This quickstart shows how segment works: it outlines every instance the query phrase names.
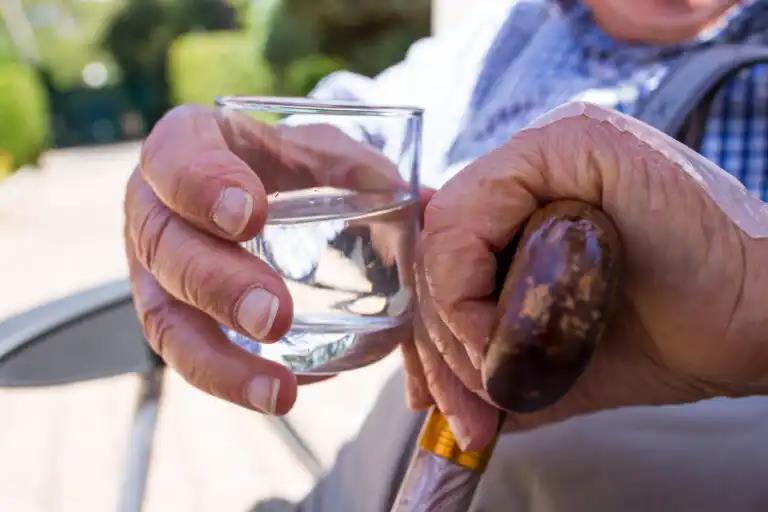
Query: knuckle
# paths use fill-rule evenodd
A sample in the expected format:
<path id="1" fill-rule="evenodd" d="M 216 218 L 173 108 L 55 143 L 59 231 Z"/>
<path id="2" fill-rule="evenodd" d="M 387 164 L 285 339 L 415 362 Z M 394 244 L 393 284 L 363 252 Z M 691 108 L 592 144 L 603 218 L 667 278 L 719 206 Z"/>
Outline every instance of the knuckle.
<path id="1" fill-rule="evenodd" d="M 206 263 L 204 258 L 184 258 L 179 264 L 179 281 L 181 290 L 186 302 L 193 304 L 206 311 L 210 311 L 208 302 L 212 302 L 206 300 L 207 293 L 210 293 L 210 284 L 216 282 L 216 266 L 212 266 Z M 183 252 L 190 254 L 194 254 L 200 251 L 182 247 Z"/>
<path id="2" fill-rule="evenodd" d="M 160 300 L 155 304 L 143 310 L 140 315 L 141 322 L 145 336 L 151 347 L 161 358 L 166 359 L 168 355 L 171 342 L 172 334 L 175 328 L 173 317 L 173 306 L 169 300 Z"/>
<path id="3" fill-rule="evenodd" d="M 141 211 L 142 207 L 142 198 L 145 187 L 145 183 L 142 177 L 138 165 L 131 174 L 127 182 L 123 198 L 123 211 L 126 228 L 133 223 L 134 218 L 137 212 Z"/>
<path id="4" fill-rule="evenodd" d="M 199 105 L 181 105 L 169 110 L 155 125 L 147 137 L 142 146 L 140 160 L 143 172 L 154 168 L 147 165 L 151 161 L 160 154 L 165 145 L 166 138 L 171 134 L 177 131 L 178 127 L 184 127 L 194 123 L 196 117 L 203 116 L 212 116 L 214 112 L 210 108 Z"/>
<path id="5" fill-rule="evenodd" d="M 166 235 L 169 226 L 172 220 L 172 215 L 163 205 L 158 202 L 148 209 L 141 220 L 141 223 L 137 230 L 136 243 L 136 255 L 148 270 L 153 271 L 163 239 Z"/>
<path id="6" fill-rule="evenodd" d="M 259 279 L 253 272 L 251 267 L 223 269 L 220 263 L 213 254 L 206 254 L 205 246 L 194 241 L 190 240 L 176 247 L 175 265 L 178 269 L 177 280 L 179 293 L 182 300 L 205 312 L 209 315 L 223 322 L 235 323 L 233 319 L 237 301 L 248 288 L 253 285 L 254 279 Z"/>

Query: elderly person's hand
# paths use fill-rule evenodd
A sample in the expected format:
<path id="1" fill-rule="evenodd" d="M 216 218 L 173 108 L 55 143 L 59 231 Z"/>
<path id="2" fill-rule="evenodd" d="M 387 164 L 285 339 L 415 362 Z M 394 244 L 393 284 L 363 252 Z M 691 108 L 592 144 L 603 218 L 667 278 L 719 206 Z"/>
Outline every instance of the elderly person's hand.
<path id="1" fill-rule="evenodd" d="M 765 393 L 768 387 L 768 240 L 749 237 L 745 229 L 764 236 L 768 229 L 764 204 L 746 195 L 731 178 L 681 148 L 648 127 L 593 105 L 569 105 L 546 123 L 521 132 L 500 149 L 474 162 L 436 193 L 427 207 L 417 280 L 422 321 L 417 324 L 416 342 L 423 375 L 412 362 L 409 387 L 412 403 L 421 406 L 433 399 L 449 418 L 455 432 L 465 446 L 476 448 L 488 443 L 497 428 L 498 411 L 489 405 L 481 385 L 481 364 L 495 318 L 494 286 L 497 269 L 494 254 L 504 248 L 537 206 L 556 199 L 577 199 L 598 206 L 611 217 L 618 229 L 624 249 L 618 308 L 588 367 L 573 389 L 555 405 L 536 413 L 509 415 L 506 429 L 524 429 L 587 412 L 627 405 L 683 403 L 720 395 L 735 396 Z"/>
<path id="2" fill-rule="evenodd" d="M 359 190 L 392 190 L 405 186 L 390 161 L 368 146 L 355 142 L 333 126 L 320 125 L 270 127 L 245 116 L 215 114 L 211 109 L 187 106 L 174 109 L 157 124 L 143 147 L 140 164 L 129 180 L 125 201 L 125 241 L 136 308 L 147 338 L 155 351 L 194 386 L 221 398 L 265 413 L 282 414 L 290 409 L 296 397 L 296 377 L 286 368 L 248 353 L 228 341 L 219 326 L 228 326 L 251 338 L 265 342 L 277 341 L 288 329 L 292 319 L 292 300 L 284 282 L 268 265 L 239 247 L 236 242 L 250 239 L 260 232 L 267 215 L 267 194 L 276 191 L 322 186 Z"/>

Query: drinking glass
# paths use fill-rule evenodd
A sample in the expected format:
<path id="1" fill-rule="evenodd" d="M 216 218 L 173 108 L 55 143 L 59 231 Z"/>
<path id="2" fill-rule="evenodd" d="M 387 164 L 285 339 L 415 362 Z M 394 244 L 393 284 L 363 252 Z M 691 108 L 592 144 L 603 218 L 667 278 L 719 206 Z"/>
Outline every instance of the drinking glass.
<path id="1" fill-rule="evenodd" d="M 261 344 L 225 327 L 228 339 L 251 352 L 283 364 L 298 374 L 331 374 L 364 366 L 384 357 L 399 343 L 410 336 L 414 290 L 412 278 L 413 249 L 419 226 L 418 173 L 421 140 L 422 110 L 403 106 L 373 106 L 356 103 L 320 101 L 300 98 L 223 97 L 216 100 L 217 112 L 231 138 L 237 138 L 237 124 L 260 123 L 270 141 L 268 149 L 254 148 L 253 166 L 268 192 L 268 218 L 261 234 L 241 246 L 270 265 L 285 281 L 293 299 L 294 313 L 291 330 L 275 344 Z M 248 140 L 237 140 L 241 153 Z"/>

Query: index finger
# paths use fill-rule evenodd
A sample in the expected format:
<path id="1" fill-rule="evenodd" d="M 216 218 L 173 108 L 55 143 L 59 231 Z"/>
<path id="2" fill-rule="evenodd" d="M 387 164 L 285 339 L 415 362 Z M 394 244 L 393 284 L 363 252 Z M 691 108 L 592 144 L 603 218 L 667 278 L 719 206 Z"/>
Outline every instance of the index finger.
<path id="1" fill-rule="evenodd" d="M 403 193 L 409 190 L 409 184 L 399 175 L 397 166 L 377 149 L 365 143 L 354 140 L 338 129 L 326 124 L 290 126 L 271 126 L 261 123 L 234 108 L 217 111 L 199 106 L 183 106 L 170 111 L 154 128 L 142 150 L 141 172 L 156 194 L 167 207 L 196 226 L 220 237 L 242 241 L 253 237 L 265 222 L 267 207 L 266 193 L 321 187 L 330 187 L 373 193 Z"/>
<path id="2" fill-rule="evenodd" d="M 199 228 L 224 238 L 239 240 L 245 240 L 254 237 L 266 221 L 267 202 L 265 189 L 257 174 L 230 149 L 213 110 L 202 106 L 187 105 L 173 109 L 158 122 L 147 139 L 142 149 L 140 168 L 143 176 L 155 193 L 167 207 Z M 254 122 L 253 130 L 267 129 Z"/>

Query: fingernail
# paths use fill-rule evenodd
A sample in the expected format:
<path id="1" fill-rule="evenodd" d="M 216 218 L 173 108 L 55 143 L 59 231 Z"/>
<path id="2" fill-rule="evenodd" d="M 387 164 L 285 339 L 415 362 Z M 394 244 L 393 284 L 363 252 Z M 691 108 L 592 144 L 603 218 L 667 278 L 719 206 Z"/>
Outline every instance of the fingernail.
<path id="1" fill-rule="evenodd" d="M 279 306 L 279 301 L 274 295 L 262 288 L 251 288 L 243 297 L 240 301 L 236 309 L 236 321 L 239 327 L 247 332 L 254 340 L 261 341 L 268 335 L 273 325 Z"/>
<path id="2" fill-rule="evenodd" d="M 263 375 L 260 375 L 252 379 L 246 390 L 246 398 L 249 404 L 260 411 L 264 413 L 272 415 L 276 414 L 278 397 L 280 388 L 280 380 Z"/>
<path id="3" fill-rule="evenodd" d="M 232 187 L 224 190 L 221 194 L 213 210 L 212 217 L 213 222 L 221 229 L 225 232 L 233 236 L 240 234 L 242 232 L 251 216 L 253 208 L 253 198 L 246 192 L 240 188 Z"/>
<path id="4" fill-rule="evenodd" d="M 466 449 L 470 442 L 470 437 L 468 432 L 463 423 L 457 417 L 449 414 L 446 418 L 451 428 L 451 430 L 459 445 L 462 450 L 466 450 Z"/>

